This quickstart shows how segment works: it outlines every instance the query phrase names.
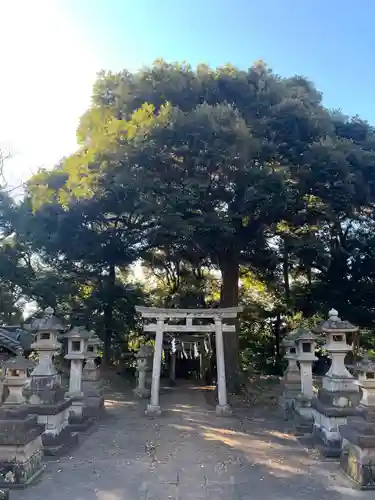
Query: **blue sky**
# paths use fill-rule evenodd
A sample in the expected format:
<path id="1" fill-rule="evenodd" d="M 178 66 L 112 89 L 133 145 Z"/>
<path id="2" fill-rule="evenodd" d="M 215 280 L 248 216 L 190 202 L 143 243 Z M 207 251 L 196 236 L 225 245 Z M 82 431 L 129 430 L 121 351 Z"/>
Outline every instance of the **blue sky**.
<path id="1" fill-rule="evenodd" d="M 362 0 L 356 4 L 351 0 L 184 0 L 68 0 L 67 4 L 73 16 L 84 29 L 86 38 L 92 40 L 108 67 L 121 68 L 125 66 L 136 68 L 159 57 L 169 60 L 186 60 L 194 65 L 200 61 L 214 66 L 229 62 L 240 67 L 247 67 L 257 59 L 262 59 L 276 71 L 284 75 L 298 73 L 311 78 L 324 93 L 328 106 L 342 107 L 351 114 L 357 113 L 375 122 L 375 109 L 371 109 L 372 92 L 375 73 L 372 61 L 375 51 L 375 3 L 371 0 Z"/>
<path id="2" fill-rule="evenodd" d="M 194 65 L 201 61 L 214 67 L 229 62 L 245 69 L 256 60 L 262 59 L 281 75 L 301 74 L 311 79 L 322 92 L 326 106 L 343 109 L 346 114 L 357 114 L 375 124 L 375 107 L 372 103 L 375 70 L 372 59 L 375 49 L 375 1 L 363 0 L 357 4 L 348 0 L 189 0 L 4 0 L 0 5 L 0 15 L 4 28 L 0 33 L 0 44 L 9 48 L 1 66 L 8 70 L 0 81 L 0 143 L 14 154 L 7 170 L 13 181 L 25 178 L 42 165 L 51 166 L 63 155 L 71 153 L 75 147 L 75 131 L 79 117 L 89 104 L 91 87 L 97 71 L 102 68 L 118 70 L 126 67 L 132 70 L 161 57 L 169 61 L 185 60 Z"/>

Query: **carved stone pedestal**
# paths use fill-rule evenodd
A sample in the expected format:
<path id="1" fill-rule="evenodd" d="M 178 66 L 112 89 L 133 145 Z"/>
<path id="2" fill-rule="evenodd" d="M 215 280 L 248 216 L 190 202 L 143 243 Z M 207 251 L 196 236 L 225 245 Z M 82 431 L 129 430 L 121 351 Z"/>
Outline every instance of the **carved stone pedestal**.
<path id="1" fill-rule="evenodd" d="M 343 439 L 342 450 L 340 462 L 340 469 L 344 472 L 363 489 L 375 489 L 375 420 L 373 416 L 371 420 L 355 426 L 345 425 L 340 427 L 340 432 Z"/>
<path id="2" fill-rule="evenodd" d="M 346 334 L 358 329 L 346 321 L 341 321 L 336 310 L 330 310 L 329 319 L 321 327 L 327 338 L 325 348 L 331 354 L 332 363 L 329 371 L 323 378 L 323 386 L 318 393 L 318 397 L 312 400 L 312 407 L 315 411 L 314 419 L 314 434 L 319 448 L 326 457 L 339 458 L 341 454 L 342 440 L 340 433 L 340 427 L 346 424 L 348 417 L 352 417 L 360 414 L 359 406 L 359 389 L 355 379 L 347 370 L 344 363 L 345 355 L 351 348 L 346 341 Z"/>
<path id="3" fill-rule="evenodd" d="M 42 435 L 42 439 L 45 456 L 53 456 L 60 455 L 78 443 L 78 435 L 69 425 L 70 411 L 72 403 L 72 399 L 64 399 L 51 404 L 29 405 L 28 409 L 29 413 L 37 416 L 38 423 L 44 426 L 44 431 Z"/>
<path id="4" fill-rule="evenodd" d="M 360 406 L 361 414 L 356 418 L 348 419 L 347 424 L 340 427 L 340 432 L 343 442 L 340 464 L 340 469 L 359 485 L 363 489 L 375 489 L 375 363 L 366 359 L 356 365 L 355 370 L 359 375 L 358 385 L 362 388 L 363 394 Z"/>
<path id="5" fill-rule="evenodd" d="M 314 428 L 314 420 L 315 412 L 311 405 L 311 399 L 301 394 L 297 396 L 295 401 L 294 412 L 294 422 L 295 428 L 297 435 L 312 435 Z"/>
<path id="6" fill-rule="evenodd" d="M 36 417 L 28 415 L 27 407 L 20 407 L 16 408 L 0 409 L 0 488 L 24 488 L 35 480 L 43 471 L 42 461 L 43 455 L 43 447 L 41 437 L 43 431 L 43 427 L 38 425 Z"/>
<path id="7" fill-rule="evenodd" d="M 105 411 L 105 402 L 103 393 L 102 388 L 102 384 L 100 380 L 100 369 L 95 367 L 95 370 L 85 370 L 86 366 L 83 371 L 82 380 L 82 388 L 84 396 L 84 414 L 90 417 L 99 418 Z"/>
<path id="8" fill-rule="evenodd" d="M 69 430 L 72 432 L 85 432 L 92 426 L 95 421 L 96 417 L 92 415 L 86 413 L 86 409 L 84 407 L 84 397 L 82 392 L 82 395 L 77 395 L 72 397 L 72 402 L 70 411 L 69 422 Z"/>

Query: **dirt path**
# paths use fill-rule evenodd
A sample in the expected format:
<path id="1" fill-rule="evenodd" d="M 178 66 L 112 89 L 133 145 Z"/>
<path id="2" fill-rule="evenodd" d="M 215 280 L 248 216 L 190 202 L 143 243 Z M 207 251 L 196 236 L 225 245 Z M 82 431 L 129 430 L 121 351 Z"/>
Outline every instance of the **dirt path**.
<path id="1" fill-rule="evenodd" d="M 185 385 L 171 390 L 160 399 L 165 414 L 158 419 L 147 419 L 143 413 L 145 402 L 134 402 L 131 391 L 112 393 L 107 398 L 108 416 L 71 456 L 48 463 L 40 483 L 26 490 L 12 492 L 12 500 L 176 500 L 285 500 L 304 499 L 335 500 L 374 499 L 373 492 L 362 493 L 352 488 L 350 483 L 342 477 L 335 463 L 324 463 L 305 452 L 292 435 L 285 430 L 285 424 L 272 411 L 241 409 L 231 418 L 217 418 L 200 388 Z"/>

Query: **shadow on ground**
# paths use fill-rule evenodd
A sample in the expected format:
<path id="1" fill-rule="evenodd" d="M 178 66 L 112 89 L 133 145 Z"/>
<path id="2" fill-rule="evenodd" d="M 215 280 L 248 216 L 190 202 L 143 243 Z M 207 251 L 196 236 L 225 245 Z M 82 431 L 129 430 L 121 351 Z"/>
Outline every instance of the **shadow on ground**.
<path id="1" fill-rule="evenodd" d="M 107 385 L 106 407 L 108 416 L 72 455 L 48 464 L 41 482 L 27 490 L 14 492 L 12 500 L 103 500 L 165 500 L 170 499 L 191 500 L 262 500 L 327 499 L 331 500 L 372 499 L 374 493 L 357 491 L 339 472 L 336 463 L 324 463 L 302 448 L 273 404 L 268 405 L 238 406 L 235 415 L 229 418 L 216 417 L 211 401 L 212 387 L 196 387 L 186 384 L 174 388 L 161 396 L 161 405 L 165 410 L 163 416 L 157 419 L 146 418 L 144 414 L 145 401 L 134 400 L 130 385 L 116 378 Z"/>

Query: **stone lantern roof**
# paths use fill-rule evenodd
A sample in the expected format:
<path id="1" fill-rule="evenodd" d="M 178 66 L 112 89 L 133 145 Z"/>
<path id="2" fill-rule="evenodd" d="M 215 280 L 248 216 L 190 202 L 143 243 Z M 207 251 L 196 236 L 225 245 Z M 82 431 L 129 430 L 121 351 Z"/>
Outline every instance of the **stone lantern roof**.
<path id="1" fill-rule="evenodd" d="M 285 337 L 281 340 L 281 345 L 284 347 L 291 347 L 289 346 L 294 345 L 294 341 L 290 339 L 287 336 Z"/>
<path id="2" fill-rule="evenodd" d="M 338 316 L 338 311 L 331 309 L 328 314 L 328 319 L 321 326 L 321 330 L 325 333 L 338 333 L 336 332 L 347 333 L 354 332 L 358 331 L 358 327 L 352 325 L 349 321 L 343 320 Z"/>
<path id="3" fill-rule="evenodd" d="M 135 355 L 136 358 L 140 358 L 144 357 L 153 356 L 153 350 L 152 346 L 143 344 L 141 344 L 139 350 Z"/>
<path id="4" fill-rule="evenodd" d="M 84 328 L 85 327 L 75 326 L 64 335 L 64 338 L 74 340 L 87 340 L 92 338 L 91 333 Z"/>
<path id="5" fill-rule="evenodd" d="M 282 346 L 286 347 L 290 347 L 294 345 L 297 338 L 296 331 L 297 330 L 290 332 L 282 339 L 281 344 Z"/>
<path id="6" fill-rule="evenodd" d="M 306 328 L 302 327 L 298 327 L 297 329 L 292 332 L 295 339 L 295 341 L 306 340 L 314 341 L 315 339 L 315 337 L 311 331 Z"/>
<path id="7" fill-rule="evenodd" d="M 98 346 L 102 344 L 102 342 L 98 335 L 93 331 L 90 331 L 89 333 L 88 344 L 91 345 Z"/>
<path id="8" fill-rule="evenodd" d="M 54 315 L 54 311 L 50 306 L 44 310 L 42 318 L 35 318 L 31 323 L 29 329 L 34 331 L 41 332 L 49 332 L 54 331 L 58 332 L 63 331 L 67 328 L 62 324 L 61 320 Z"/>
<path id="9" fill-rule="evenodd" d="M 35 367 L 35 363 L 32 361 L 27 359 L 21 355 L 19 355 L 6 361 L 2 364 L 3 369 L 16 370 L 21 370 L 26 371 L 31 368 Z"/>
<path id="10" fill-rule="evenodd" d="M 375 373 L 375 361 L 368 358 L 368 354 L 366 354 L 363 359 L 358 362 L 354 365 L 355 370 L 359 372 L 371 372 Z"/>

